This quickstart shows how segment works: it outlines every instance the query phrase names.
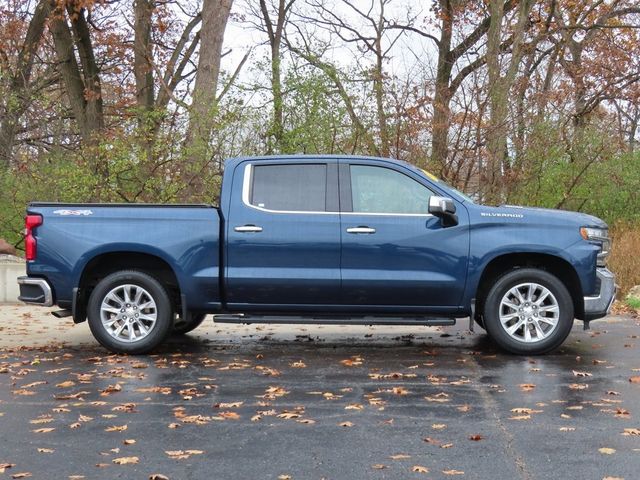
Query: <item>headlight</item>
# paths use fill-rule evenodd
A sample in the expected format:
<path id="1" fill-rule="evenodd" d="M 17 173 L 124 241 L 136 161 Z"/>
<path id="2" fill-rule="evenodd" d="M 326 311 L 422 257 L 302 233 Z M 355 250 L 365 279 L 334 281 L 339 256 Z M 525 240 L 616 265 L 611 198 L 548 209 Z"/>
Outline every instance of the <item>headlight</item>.
<path id="1" fill-rule="evenodd" d="M 581 227 L 580 232 L 581 236 L 586 240 L 599 244 L 601 249 L 597 257 L 597 266 L 606 266 L 607 259 L 610 253 L 611 248 L 611 244 L 607 229 L 586 227 Z"/>

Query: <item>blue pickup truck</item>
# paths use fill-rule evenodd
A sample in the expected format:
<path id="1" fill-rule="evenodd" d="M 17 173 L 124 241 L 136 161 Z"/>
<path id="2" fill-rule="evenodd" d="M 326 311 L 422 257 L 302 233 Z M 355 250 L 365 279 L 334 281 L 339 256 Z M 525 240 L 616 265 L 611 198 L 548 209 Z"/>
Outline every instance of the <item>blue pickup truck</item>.
<path id="1" fill-rule="evenodd" d="M 72 316 L 75 323 L 87 320 L 95 339 L 112 352 L 138 354 L 153 350 L 171 334 L 191 332 L 210 313 L 216 322 L 257 323 L 332 323 L 430 325 L 449 325 L 466 316 L 479 325 L 502 349 L 519 354 L 541 354 L 555 349 L 567 338 L 576 317 L 587 324 L 608 314 L 616 292 L 614 275 L 605 267 L 610 248 L 607 225 L 598 218 L 581 213 L 510 206 L 493 207 L 480 205 L 430 174 L 405 162 L 378 158 L 347 156 L 281 156 L 231 159 L 226 162 L 219 207 L 204 205 L 93 204 L 30 203 L 27 210 L 25 237 L 27 276 L 19 277 L 20 299 L 26 303 L 61 307 L 54 316 Z"/>

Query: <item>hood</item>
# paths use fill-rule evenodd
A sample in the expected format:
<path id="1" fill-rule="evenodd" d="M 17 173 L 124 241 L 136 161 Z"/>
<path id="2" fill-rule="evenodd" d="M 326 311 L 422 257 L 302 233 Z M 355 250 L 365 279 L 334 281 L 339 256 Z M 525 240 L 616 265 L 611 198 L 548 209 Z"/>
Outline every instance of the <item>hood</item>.
<path id="1" fill-rule="evenodd" d="M 502 205 L 498 207 L 482 207 L 482 209 L 490 210 L 497 213 L 514 214 L 519 214 L 530 217 L 533 217 L 542 221 L 545 219 L 550 220 L 555 220 L 574 223 L 577 226 L 607 228 L 607 224 L 599 218 L 585 213 L 563 210 L 533 207 L 527 207 L 511 205 Z"/>

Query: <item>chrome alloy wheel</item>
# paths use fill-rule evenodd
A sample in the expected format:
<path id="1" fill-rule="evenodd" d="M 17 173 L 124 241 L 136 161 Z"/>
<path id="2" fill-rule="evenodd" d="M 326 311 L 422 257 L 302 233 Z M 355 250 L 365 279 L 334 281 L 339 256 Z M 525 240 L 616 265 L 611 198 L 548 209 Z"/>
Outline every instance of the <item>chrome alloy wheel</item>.
<path id="1" fill-rule="evenodd" d="M 548 338 L 558 325 L 560 314 L 559 304 L 556 298 L 549 289 L 537 283 L 522 283 L 508 290 L 502 298 L 499 311 L 500 324 L 510 337 L 518 341 L 526 343 L 536 343 Z"/>
<path id="2" fill-rule="evenodd" d="M 100 308 L 100 314 L 102 325 L 107 332 L 116 340 L 126 343 L 133 343 L 139 341 L 148 336 L 155 326 L 157 319 L 157 309 L 155 301 L 149 292 L 140 286 L 131 284 L 124 284 L 116 287 L 107 293 L 103 299 Z"/>

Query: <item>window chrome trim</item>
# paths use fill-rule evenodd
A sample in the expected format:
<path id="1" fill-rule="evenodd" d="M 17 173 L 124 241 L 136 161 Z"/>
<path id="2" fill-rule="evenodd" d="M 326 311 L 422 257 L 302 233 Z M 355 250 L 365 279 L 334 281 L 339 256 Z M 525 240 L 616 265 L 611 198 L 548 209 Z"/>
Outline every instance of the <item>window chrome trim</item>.
<path id="1" fill-rule="evenodd" d="M 253 170 L 253 164 L 248 163 L 244 169 L 242 196 L 243 203 L 248 207 L 256 210 L 268 213 L 285 214 L 323 214 L 336 215 L 340 212 L 314 211 L 304 211 L 282 210 L 273 210 L 251 204 L 249 200 L 249 195 L 251 187 L 251 183 Z"/>
<path id="2" fill-rule="evenodd" d="M 319 211 L 306 211 L 284 210 L 273 210 L 251 204 L 249 198 L 253 169 L 253 163 L 247 163 L 244 169 L 243 177 L 242 196 L 242 200 L 245 206 L 260 211 L 267 213 L 286 214 L 314 214 L 335 215 L 339 214 L 346 215 L 377 216 L 422 217 L 432 217 L 435 215 L 429 214 L 388 213 L 358 212 Z"/>

